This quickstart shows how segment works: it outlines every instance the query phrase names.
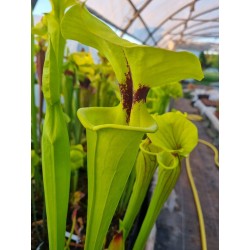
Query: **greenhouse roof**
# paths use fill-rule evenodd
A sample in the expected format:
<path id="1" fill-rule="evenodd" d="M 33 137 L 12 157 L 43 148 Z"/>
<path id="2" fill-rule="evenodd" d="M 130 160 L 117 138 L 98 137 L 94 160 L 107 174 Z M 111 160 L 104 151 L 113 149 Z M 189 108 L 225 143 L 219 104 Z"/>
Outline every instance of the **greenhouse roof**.
<path id="1" fill-rule="evenodd" d="M 202 51 L 203 50 L 213 50 L 218 51 L 219 25 L 219 4 L 218 0 L 118 0 L 88 0 L 86 3 L 89 11 L 113 27 L 121 37 L 128 35 L 136 40 L 140 43 L 152 46 L 156 46 L 169 49 L 190 49 Z"/>

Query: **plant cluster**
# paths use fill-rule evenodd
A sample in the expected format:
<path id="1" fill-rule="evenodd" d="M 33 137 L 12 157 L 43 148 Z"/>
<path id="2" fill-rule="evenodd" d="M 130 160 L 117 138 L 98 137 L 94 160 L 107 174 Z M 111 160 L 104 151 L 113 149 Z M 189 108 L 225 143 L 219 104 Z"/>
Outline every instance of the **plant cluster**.
<path id="1" fill-rule="evenodd" d="M 144 219 L 133 247 L 134 250 L 143 249 L 152 227 L 160 212 L 161 208 L 175 185 L 181 170 L 181 160 L 191 152 L 198 142 L 197 128 L 180 112 L 165 112 L 170 97 L 177 97 L 183 95 L 179 81 L 188 78 L 200 80 L 203 76 L 199 60 L 193 54 L 186 52 L 175 52 L 131 43 L 119 37 L 106 25 L 88 12 L 85 4 L 69 0 L 60 1 L 52 0 L 52 11 L 44 16 L 41 22 L 33 28 L 33 33 L 44 36 L 37 53 L 37 62 L 42 61 L 38 55 L 47 46 L 42 69 L 37 66 L 38 81 L 46 103 L 46 111 L 44 119 L 42 111 L 38 112 L 34 103 L 34 66 L 32 70 L 32 181 L 35 191 L 44 188 L 49 245 L 49 249 L 54 250 L 69 249 L 70 239 L 65 243 L 65 233 L 69 200 L 71 195 L 71 203 L 73 208 L 71 236 L 77 224 L 77 213 L 80 208 L 79 202 L 87 194 L 87 216 L 86 221 L 81 223 L 86 232 L 81 240 L 85 250 L 117 249 L 126 249 L 126 242 L 142 204 L 155 171 L 158 167 L 158 180 Z M 66 39 L 74 40 L 99 50 L 102 63 L 96 64 L 89 53 L 83 51 L 65 55 Z M 77 187 L 80 168 L 87 166 L 88 194 L 78 193 Z M 111 224 L 115 217 L 118 218 L 115 229 L 110 235 Z M 34 46 L 32 47 L 32 63 L 33 67 Z M 42 165 L 42 177 L 38 167 Z M 113 239 L 107 238 L 108 233 Z M 39 112 L 39 121 L 36 120 Z"/>

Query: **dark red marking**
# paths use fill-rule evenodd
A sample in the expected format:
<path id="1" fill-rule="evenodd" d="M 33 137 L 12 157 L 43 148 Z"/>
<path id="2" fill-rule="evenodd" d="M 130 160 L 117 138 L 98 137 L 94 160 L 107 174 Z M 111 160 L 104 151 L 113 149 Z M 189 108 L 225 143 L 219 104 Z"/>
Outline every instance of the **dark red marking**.
<path id="1" fill-rule="evenodd" d="M 134 94 L 133 100 L 133 104 L 134 103 L 142 101 L 146 102 L 146 97 L 148 93 L 149 89 L 149 87 L 141 85 L 139 85 L 139 87 Z"/>
<path id="2" fill-rule="evenodd" d="M 85 78 L 83 81 L 79 81 L 80 83 L 80 87 L 83 88 L 88 89 L 90 85 L 91 81 L 90 82 L 89 78 Z"/>
<path id="3" fill-rule="evenodd" d="M 114 236 L 114 241 L 116 241 L 117 242 L 122 240 L 123 236 L 123 232 L 121 231 L 119 232 L 117 232 Z"/>
<path id="4" fill-rule="evenodd" d="M 126 120 L 127 124 L 129 122 L 132 105 L 133 97 L 133 85 L 131 73 L 130 68 L 127 62 L 128 71 L 125 75 L 126 79 L 124 84 L 119 84 L 119 87 L 120 89 L 123 108 L 126 112 Z"/>
<path id="5" fill-rule="evenodd" d="M 74 77 L 74 72 L 70 70 L 69 71 L 68 69 L 64 71 L 64 74 L 70 76 Z"/>

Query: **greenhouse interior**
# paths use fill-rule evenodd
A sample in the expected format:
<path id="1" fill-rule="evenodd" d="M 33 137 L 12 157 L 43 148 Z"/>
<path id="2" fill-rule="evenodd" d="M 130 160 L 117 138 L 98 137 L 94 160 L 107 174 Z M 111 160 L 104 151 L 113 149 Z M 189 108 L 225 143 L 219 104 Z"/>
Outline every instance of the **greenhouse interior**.
<path id="1" fill-rule="evenodd" d="M 219 249 L 219 0 L 89 0 L 85 1 L 71 0 L 32 0 L 31 33 L 31 250 L 40 250 L 215 250 Z"/>

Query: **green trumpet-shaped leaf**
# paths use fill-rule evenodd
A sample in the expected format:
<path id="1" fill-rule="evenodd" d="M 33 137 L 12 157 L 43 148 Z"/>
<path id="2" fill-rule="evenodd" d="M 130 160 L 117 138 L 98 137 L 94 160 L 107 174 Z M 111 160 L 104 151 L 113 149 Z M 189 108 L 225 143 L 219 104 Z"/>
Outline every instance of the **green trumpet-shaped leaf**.
<path id="1" fill-rule="evenodd" d="M 176 98 L 178 97 L 182 97 L 183 93 L 182 92 L 182 85 L 178 82 L 164 86 L 157 87 L 151 88 L 148 94 L 146 104 L 148 109 L 151 114 L 160 114 L 158 115 L 164 114 L 168 110 L 170 102 L 170 97 Z"/>
<path id="2" fill-rule="evenodd" d="M 117 36 L 114 31 L 94 16 L 89 13 L 84 4 L 78 4 L 71 7 L 66 13 L 62 21 L 61 26 L 62 35 L 67 39 L 77 40 L 82 43 L 95 48 L 105 55 L 111 64 L 114 70 L 120 86 L 122 107 L 124 112 L 124 120 L 129 124 L 133 126 L 138 126 L 138 122 L 142 119 L 138 115 L 141 108 L 140 102 L 144 103 L 148 92 L 149 88 L 156 86 L 160 86 L 187 78 L 194 78 L 200 81 L 203 77 L 199 59 L 194 55 L 187 52 L 175 52 L 162 49 L 139 45 L 127 41 Z"/>
<path id="3" fill-rule="evenodd" d="M 165 89 L 165 93 L 170 96 L 174 98 L 182 97 L 183 95 L 183 89 L 181 83 L 177 82 L 178 83 L 175 83 L 166 87 Z"/>
<path id="4" fill-rule="evenodd" d="M 66 224 L 69 194 L 70 176 L 70 168 L 69 143 L 67 129 L 61 106 L 58 104 L 52 106 L 48 104 L 46 110 L 46 114 L 43 128 L 42 145 L 42 162 L 44 187 L 45 193 L 46 209 L 48 226 L 49 244 L 51 250 L 63 249 L 64 245 L 64 239 Z"/>
<path id="5" fill-rule="evenodd" d="M 69 195 L 70 181 L 70 152 L 67 127 L 64 114 L 60 102 L 60 70 L 59 66 L 60 50 L 58 47 L 56 50 L 53 46 L 61 45 L 65 42 L 56 40 L 60 40 L 60 36 L 57 37 L 58 32 L 55 31 L 49 34 L 50 37 L 43 70 L 43 90 L 46 101 L 46 113 L 43 127 L 42 142 L 42 161 L 43 177 L 45 196 L 48 229 L 49 243 L 49 249 L 53 250 L 62 249 L 64 248 L 64 244 Z M 48 19 L 50 29 L 52 27 L 55 20 L 52 17 Z M 51 25 L 49 22 L 53 20 Z"/>
<path id="6" fill-rule="evenodd" d="M 70 156 L 71 174 L 71 191 L 75 192 L 77 189 L 79 173 L 79 168 L 84 167 L 84 158 L 86 157 L 86 153 L 85 153 L 81 144 L 76 144 L 78 145 L 71 145 L 70 148 Z"/>
<path id="7" fill-rule="evenodd" d="M 70 155 L 71 167 L 71 171 L 73 171 L 79 169 L 81 167 L 83 167 L 84 161 L 84 157 L 85 159 L 86 154 L 83 150 L 83 148 L 81 144 L 76 144 L 78 145 L 72 145 L 70 148 Z"/>
<path id="8" fill-rule="evenodd" d="M 152 144 L 152 143 L 149 139 L 145 139 L 140 145 L 140 151 L 137 157 L 136 164 L 136 179 L 133 188 L 132 194 L 130 198 L 126 212 L 123 220 L 120 224 L 120 230 L 123 230 L 124 239 L 126 239 L 133 225 L 135 219 L 139 211 L 144 200 L 149 186 L 154 173 L 158 165 L 157 160 L 157 154 L 163 150 Z"/>
<path id="9" fill-rule="evenodd" d="M 85 250 L 98 250 L 102 249 L 103 243 L 110 224 L 134 164 L 138 152 L 138 148 L 144 133 L 150 132 L 154 132 L 157 128 L 155 121 L 149 116 L 143 116 L 141 123 L 142 127 L 134 127 L 121 124 L 115 124 L 117 113 L 120 107 L 103 108 L 105 107 L 82 108 L 78 110 L 77 114 L 82 124 L 86 127 L 88 148 L 87 152 L 88 166 L 88 203 L 87 226 Z"/>
<path id="10" fill-rule="evenodd" d="M 163 205 L 167 199 L 175 185 L 180 174 L 181 168 L 181 158 L 188 155 L 198 143 L 198 134 L 197 129 L 194 124 L 187 119 L 181 112 L 171 112 L 163 115 L 155 115 L 153 116 L 157 123 L 159 128 L 157 132 L 153 134 L 147 134 L 148 137 L 154 145 L 162 149 L 156 156 L 159 167 L 157 184 L 153 193 L 151 201 L 146 215 L 141 228 L 133 249 L 135 250 L 144 248 L 146 241 Z"/>
<path id="11" fill-rule="evenodd" d="M 145 217 L 138 236 L 134 245 L 133 250 L 144 249 L 147 239 L 154 224 L 160 212 L 162 207 L 170 194 L 176 183 L 180 174 L 181 168 L 179 158 L 174 156 L 166 151 L 162 151 L 161 153 L 157 154 L 157 160 L 159 164 L 158 180 L 154 191 Z"/>
<path id="12" fill-rule="evenodd" d="M 159 127 L 158 131 L 153 134 L 148 134 L 149 139 L 156 145 L 160 147 L 166 151 L 171 152 L 180 156 L 183 157 L 187 156 L 194 148 L 198 142 L 198 131 L 195 125 L 190 121 L 186 117 L 180 113 L 176 112 L 170 112 L 163 115 L 154 115 L 153 117 L 156 121 Z"/>

